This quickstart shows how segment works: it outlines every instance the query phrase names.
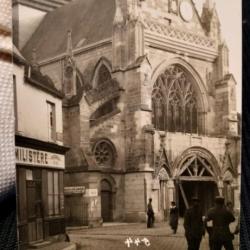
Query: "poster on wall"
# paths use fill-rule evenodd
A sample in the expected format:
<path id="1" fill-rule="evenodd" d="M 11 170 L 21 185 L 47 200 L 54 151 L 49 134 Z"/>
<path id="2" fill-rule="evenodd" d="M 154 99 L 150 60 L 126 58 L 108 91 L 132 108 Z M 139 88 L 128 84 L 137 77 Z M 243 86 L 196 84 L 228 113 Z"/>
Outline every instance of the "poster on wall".
<path id="1" fill-rule="evenodd" d="M 239 249 L 241 177 L 242 63 L 241 1 L 228 0 L 87 0 L 50 1 L 13 0 L 13 100 L 14 106 L 16 146 L 17 228 L 19 249 L 39 248 L 62 249 L 144 249 L 203 249 Z"/>

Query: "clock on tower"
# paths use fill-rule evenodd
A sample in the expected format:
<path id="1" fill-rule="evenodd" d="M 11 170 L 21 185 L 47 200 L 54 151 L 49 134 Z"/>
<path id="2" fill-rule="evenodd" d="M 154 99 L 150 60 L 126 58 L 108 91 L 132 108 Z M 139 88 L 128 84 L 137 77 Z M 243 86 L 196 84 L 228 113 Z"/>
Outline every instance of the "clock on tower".
<path id="1" fill-rule="evenodd" d="M 192 20 L 193 16 L 193 7 L 191 3 L 189 2 L 191 1 L 186 0 L 182 0 L 180 4 L 180 8 L 179 6 L 180 11 L 180 15 L 184 21 L 188 22 Z"/>

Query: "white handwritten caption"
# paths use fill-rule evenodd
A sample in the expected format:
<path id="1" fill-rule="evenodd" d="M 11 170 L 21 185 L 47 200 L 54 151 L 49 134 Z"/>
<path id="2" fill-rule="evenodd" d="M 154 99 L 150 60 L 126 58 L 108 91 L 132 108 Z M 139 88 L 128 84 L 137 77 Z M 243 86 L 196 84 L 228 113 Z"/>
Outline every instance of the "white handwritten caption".
<path id="1" fill-rule="evenodd" d="M 143 244 L 148 247 L 151 245 L 149 240 L 145 237 L 141 239 L 137 238 L 134 239 L 134 240 L 130 237 L 126 239 L 124 243 L 125 243 L 125 246 L 126 244 L 128 248 L 132 245 L 134 244 L 135 245 L 138 247 L 141 244 Z"/>

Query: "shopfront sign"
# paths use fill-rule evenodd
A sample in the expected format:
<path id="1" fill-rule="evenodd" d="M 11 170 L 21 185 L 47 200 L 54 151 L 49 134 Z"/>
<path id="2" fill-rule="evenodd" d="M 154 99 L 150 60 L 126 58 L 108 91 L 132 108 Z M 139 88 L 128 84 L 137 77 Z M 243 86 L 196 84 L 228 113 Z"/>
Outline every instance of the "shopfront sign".
<path id="1" fill-rule="evenodd" d="M 86 189 L 86 192 L 85 196 L 90 197 L 97 197 L 98 195 L 98 189 Z"/>
<path id="2" fill-rule="evenodd" d="M 45 167 L 51 168 L 64 169 L 65 167 L 65 162 L 64 155 L 62 155 L 45 151 L 37 150 L 29 148 L 23 147 L 18 147 L 18 145 L 15 149 L 16 159 L 16 164 L 23 165 L 27 165 Z"/>
<path id="3" fill-rule="evenodd" d="M 85 191 L 85 186 L 71 186 L 67 187 L 64 187 L 64 193 L 65 195 L 74 194 L 83 194 Z"/>

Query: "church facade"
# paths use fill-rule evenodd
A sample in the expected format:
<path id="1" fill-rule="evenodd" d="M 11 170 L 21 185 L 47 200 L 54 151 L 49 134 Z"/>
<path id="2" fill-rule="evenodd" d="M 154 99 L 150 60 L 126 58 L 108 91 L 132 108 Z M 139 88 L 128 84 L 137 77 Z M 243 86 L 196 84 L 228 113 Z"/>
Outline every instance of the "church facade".
<path id="1" fill-rule="evenodd" d="M 41 71 L 52 79 L 57 89 L 64 93 L 63 108 L 63 144 L 70 148 L 66 155 L 64 182 L 65 196 L 65 216 L 67 225 L 99 225 L 103 222 L 116 221 L 146 221 L 147 200 L 151 198 L 157 221 L 167 219 L 171 201 L 176 201 L 182 216 L 194 196 L 200 198 L 204 213 L 212 206 L 215 195 L 224 195 L 227 201 L 232 201 L 238 208 L 239 190 L 240 141 L 236 105 L 236 82 L 233 75 L 229 72 L 229 50 L 222 38 L 219 18 L 214 4 L 209 0 L 205 0 L 201 16 L 191 0 L 87 0 L 89 1 L 75 0 L 46 14 L 22 50 L 23 55 L 29 60 L 38 64 Z"/>

